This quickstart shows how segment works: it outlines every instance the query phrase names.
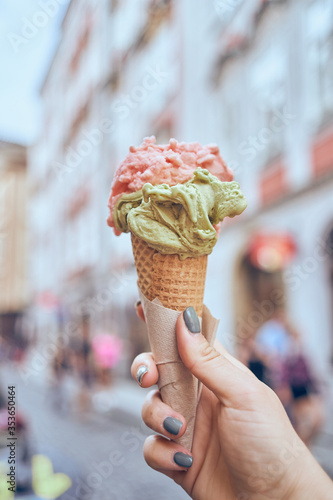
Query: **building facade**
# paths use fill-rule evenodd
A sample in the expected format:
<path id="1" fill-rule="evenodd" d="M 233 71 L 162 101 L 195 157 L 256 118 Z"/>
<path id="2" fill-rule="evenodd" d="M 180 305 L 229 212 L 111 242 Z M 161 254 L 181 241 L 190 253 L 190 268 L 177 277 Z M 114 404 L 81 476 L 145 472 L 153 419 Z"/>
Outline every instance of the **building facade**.
<path id="1" fill-rule="evenodd" d="M 218 265 L 226 279 L 220 281 L 220 292 L 213 297 L 223 296 L 226 300 L 233 288 L 232 306 L 225 312 L 224 325 L 227 332 L 235 332 L 242 338 L 256 328 L 265 317 L 263 304 L 269 309 L 267 302 L 273 300 L 265 294 L 256 299 L 253 293 L 255 282 L 249 277 L 253 289 L 247 292 L 247 307 L 242 307 L 244 296 L 244 261 L 255 235 L 286 235 L 294 241 L 294 256 L 282 265 L 276 265 L 280 273 L 263 267 L 268 282 L 267 273 L 271 275 L 271 287 L 282 291 L 289 316 L 301 334 L 306 348 L 323 378 L 332 380 L 333 332 L 332 302 L 333 298 L 332 278 L 333 182 L 333 4 L 323 0 L 303 2 L 302 1 L 238 2 L 229 21 L 221 27 L 218 50 L 212 66 L 208 70 L 212 78 L 213 89 L 211 96 L 216 108 L 214 126 L 221 132 L 220 143 L 226 158 L 248 199 L 248 208 L 241 218 L 227 225 L 218 245 L 227 265 L 223 266 L 217 250 L 211 257 L 211 269 Z"/>
<path id="2" fill-rule="evenodd" d="M 16 144 L 0 141 L 0 189 L 1 193 L 0 200 L 0 339 L 4 338 L 9 342 L 15 342 L 15 336 L 19 335 L 18 323 L 28 303 L 27 286 L 27 243 L 26 220 L 27 196 L 26 148 Z"/>
<path id="3" fill-rule="evenodd" d="M 116 238 L 106 223 L 108 214 L 107 201 L 114 172 L 118 162 L 126 153 L 130 144 L 137 144 L 152 130 L 157 130 L 161 139 L 174 134 L 167 107 L 175 98 L 175 74 L 178 70 L 177 38 L 174 36 L 170 1 L 151 2 L 83 1 L 72 0 L 62 25 L 62 37 L 41 91 L 43 109 L 42 134 L 37 144 L 31 148 L 29 155 L 29 172 L 32 188 L 30 231 L 33 246 L 30 282 L 33 288 L 33 308 L 40 340 L 46 346 L 50 339 L 66 333 L 71 336 L 76 334 L 82 317 L 90 316 L 92 335 L 102 331 L 112 331 L 129 339 L 127 353 L 129 359 L 146 344 L 146 336 L 136 319 L 133 305 L 137 298 L 136 276 L 128 237 Z"/>

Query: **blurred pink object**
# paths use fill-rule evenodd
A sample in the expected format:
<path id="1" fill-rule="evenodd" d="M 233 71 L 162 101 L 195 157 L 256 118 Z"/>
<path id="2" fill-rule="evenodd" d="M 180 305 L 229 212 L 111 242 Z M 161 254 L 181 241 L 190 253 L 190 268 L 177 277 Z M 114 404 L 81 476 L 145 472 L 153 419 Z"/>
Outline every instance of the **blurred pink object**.
<path id="1" fill-rule="evenodd" d="M 123 342 L 119 337 L 115 335 L 103 334 L 99 334 L 93 338 L 92 342 L 92 346 L 95 360 L 98 365 L 102 368 L 111 368 L 115 366 L 119 361 L 122 353 L 123 346 Z"/>
<path id="2" fill-rule="evenodd" d="M 250 242 L 248 253 L 250 260 L 254 266 L 267 272 L 276 272 L 285 268 L 292 260 L 295 256 L 297 249 L 296 243 L 292 235 L 285 233 L 256 233 Z"/>

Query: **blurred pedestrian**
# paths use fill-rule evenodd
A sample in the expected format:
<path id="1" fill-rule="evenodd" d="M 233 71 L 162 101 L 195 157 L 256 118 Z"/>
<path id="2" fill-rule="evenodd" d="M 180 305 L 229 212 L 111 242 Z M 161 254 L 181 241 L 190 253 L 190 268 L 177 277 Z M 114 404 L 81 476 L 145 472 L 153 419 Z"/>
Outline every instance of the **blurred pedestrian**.
<path id="1" fill-rule="evenodd" d="M 111 384 L 111 371 L 118 363 L 121 357 L 123 346 L 122 340 L 116 335 L 100 333 L 93 338 L 92 343 L 92 347 L 97 374 L 98 383 L 102 386 L 107 386 Z"/>
<path id="2" fill-rule="evenodd" d="M 324 409 L 323 398 L 320 392 L 316 378 L 311 369 L 311 365 L 305 354 L 299 341 L 294 341 L 293 348 L 287 357 L 284 365 L 286 382 L 289 386 L 292 394 L 291 418 L 296 430 L 305 443 L 310 443 L 320 430 L 322 426 L 324 418 Z"/>
<path id="3" fill-rule="evenodd" d="M 80 322 L 79 335 L 73 343 L 73 358 L 76 370 L 80 383 L 80 388 L 78 400 L 79 410 L 85 412 L 90 406 L 91 400 L 91 396 L 90 394 L 94 378 L 94 364 L 92 352 L 92 347 L 90 337 L 90 319 L 88 315 L 83 315 Z"/>
<path id="4" fill-rule="evenodd" d="M 187 423 L 184 417 L 162 401 L 159 390 L 149 392 L 142 409 L 143 421 L 157 434 L 147 437 L 143 449 L 146 462 L 154 469 L 170 477 L 194 499 L 206 500 L 229 499 L 304 499 L 329 500 L 333 498 L 333 483 L 316 461 L 291 425 L 280 401 L 269 387 L 261 382 L 238 360 L 231 356 L 218 341 L 212 348 L 200 332 L 200 322 L 192 306 L 179 315 L 176 328 L 177 342 L 180 357 L 185 365 L 202 383 L 202 391 L 197 410 L 192 450 L 188 450 L 175 440 L 183 436 L 186 431 Z M 134 379 L 144 388 L 152 387 L 158 381 L 158 368 L 151 353 L 142 353 L 134 360 L 131 371 Z M 137 315 L 144 317 L 141 305 Z"/>
<path id="5" fill-rule="evenodd" d="M 256 375 L 276 392 L 288 413 L 294 425 L 297 432 L 304 442 L 309 443 L 321 428 L 323 421 L 323 403 L 315 377 L 312 372 L 309 360 L 306 358 L 299 334 L 290 323 L 283 308 L 277 308 L 269 320 L 260 327 L 254 341 L 252 355 L 248 364 L 251 370 L 257 364 L 262 364 L 261 376 Z"/>
<path id="6" fill-rule="evenodd" d="M 55 411 L 63 413 L 67 413 L 69 410 L 69 396 L 66 389 L 66 379 L 68 375 L 70 368 L 69 359 L 69 355 L 65 347 L 59 347 L 54 357 L 52 364 L 51 394 L 51 403 Z"/>

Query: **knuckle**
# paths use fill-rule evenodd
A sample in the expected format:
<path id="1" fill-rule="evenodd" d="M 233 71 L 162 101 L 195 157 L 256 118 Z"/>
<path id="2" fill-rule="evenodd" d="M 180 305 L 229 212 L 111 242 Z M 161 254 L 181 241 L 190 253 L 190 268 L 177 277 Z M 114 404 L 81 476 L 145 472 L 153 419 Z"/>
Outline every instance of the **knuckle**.
<path id="1" fill-rule="evenodd" d="M 148 394 L 144 402 L 142 407 L 141 414 L 143 421 L 147 424 L 152 422 L 154 411 L 154 406 L 156 403 L 156 398 L 158 391 L 154 390 L 153 390 L 148 393 Z"/>
<path id="2" fill-rule="evenodd" d="M 206 341 L 199 346 L 199 349 L 197 355 L 188 368 L 194 373 L 202 369 L 203 365 L 210 364 L 216 360 L 221 358 L 220 353 Z"/>
<path id="3" fill-rule="evenodd" d="M 201 361 L 209 363 L 210 362 L 216 359 L 221 357 L 219 352 L 212 346 L 206 342 L 205 342 L 200 346 L 199 351 Z"/>
<path id="4" fill-rule="evenodd" d="M 151 406 L 148 401 L 144 402 L 143 407 L 142 405 L 141 415 L 144 422 L 147 426 L 150 421 L 152 414 Z"/>
<path id="5" fill-rule="evenodd" d="M 143 454 L 145 459 L 148 464 L 151 460 L 152 453 L 155 440 L 155 436 L 154 435 L 150 435 L 152 436 L 149 436 L 145 439 L 143 447 Z"/>
<path id="6" fill-rule="evenodd" d="M 158 468 L 158 454 L 156 449 L 156 445 L 158 440 L 158 436 L 154 435 L 150 435 L 152 436 L 147 437 L 144 443 L 143 448 L 143 455 L 146 462 L 151 468 L 156 469 Z"/>

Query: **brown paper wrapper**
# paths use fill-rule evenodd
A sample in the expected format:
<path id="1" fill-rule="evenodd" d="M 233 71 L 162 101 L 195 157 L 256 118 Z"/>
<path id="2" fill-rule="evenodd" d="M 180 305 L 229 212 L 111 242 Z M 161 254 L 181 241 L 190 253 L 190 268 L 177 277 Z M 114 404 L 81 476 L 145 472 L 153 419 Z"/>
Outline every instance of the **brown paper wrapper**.
<path id="1" fill-rule="evenodd" d="M 139 289 L 142 304 L 145 316 L 150 344 L 159 373 L 158 385 L 162 399 L 165 403 L 184 416 L 187 422 L 187 429 L 184 435 L 178 439 L 173 439 L 191 452 L 197 407 L 201 390 L 201 384 L 184 365 L 178 353 L 176 334 L 176 323 L 181 312 L 176 311 L 162 306 L 161 302 L 156 298 L 152 301 L 148 300 Z M 208 308 L 203 305 L 202 322 L 202 333 L 209 343 L 213 346 L 219 321 L 212 316 Z"/>

